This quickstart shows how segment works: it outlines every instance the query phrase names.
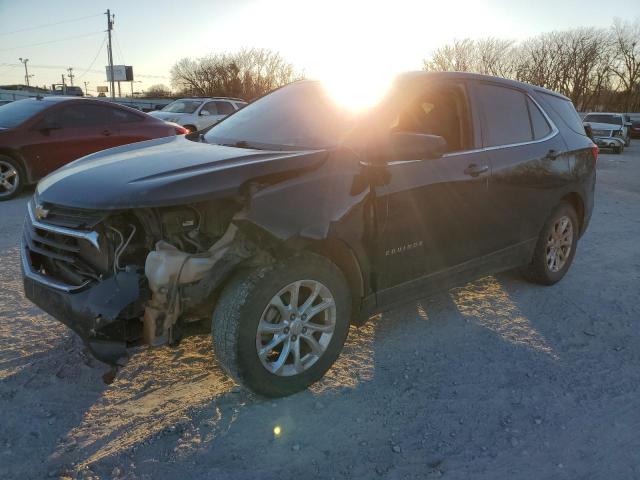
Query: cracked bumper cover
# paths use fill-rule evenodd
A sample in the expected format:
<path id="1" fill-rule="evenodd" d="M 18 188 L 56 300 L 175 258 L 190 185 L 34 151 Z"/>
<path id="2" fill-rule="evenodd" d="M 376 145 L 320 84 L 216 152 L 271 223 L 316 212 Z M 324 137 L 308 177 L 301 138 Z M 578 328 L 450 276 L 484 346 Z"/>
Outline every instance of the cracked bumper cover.
<path id="1" fill-rule="evenodd" d="M 140 295 L 139 276 L 136 272 L 123 271 L 112 277 L 93 285 L 88 285 L 80 289 L 62 289 L 53 282 L 43 281 L 42 275 L 32 269 L 28 255 L 23 246 L 21 250 L 24 292 L 26 297 L 43 310 L 70 328 L 80 336 L 96 358 L 106 363 L 113 364 L 120 358 L 126 355 L 127 324 L 121 317 L 122 312 L 135 302 Z"/>

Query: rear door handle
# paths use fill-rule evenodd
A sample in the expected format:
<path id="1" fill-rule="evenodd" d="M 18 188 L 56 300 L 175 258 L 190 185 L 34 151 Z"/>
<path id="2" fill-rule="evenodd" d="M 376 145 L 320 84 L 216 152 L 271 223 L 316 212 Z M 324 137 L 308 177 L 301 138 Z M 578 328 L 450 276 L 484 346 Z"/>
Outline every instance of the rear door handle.
<path id="1" fill-rule="evenodd" d="M 466 168 L 465 167 L 464 173 L 473 177 L 476 177 L 484 173 L 488 172 L 489 168 L 487 165 L 483 165 L 471 164 Z"/>

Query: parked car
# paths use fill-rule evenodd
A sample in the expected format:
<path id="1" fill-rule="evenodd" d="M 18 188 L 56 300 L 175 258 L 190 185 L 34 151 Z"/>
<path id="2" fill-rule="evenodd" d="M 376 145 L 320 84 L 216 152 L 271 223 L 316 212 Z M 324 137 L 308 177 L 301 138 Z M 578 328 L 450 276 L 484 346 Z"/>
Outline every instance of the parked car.
<path id="1" fill-rule="evenodd" d="M 624 114 L 614 113 L 589 113 L 583 119 L 584 124 L 591 127 L 595 141 L 600 148 L 611 148 L 616 153 L 622 153 L 625 146 L 630 146 L 630 133 L 629 128 L 632 123 L 626 121 Z"/>
<path id="2" fill-rule="evenodd" d="M 640 138 L 640 117 L 630 117 L 630 121 L 631 125 L 629 128 L 630 137 L 633 138 Z"/>
<path id="3" fill-rule="evenodd" d="M 7 200 L 17 195 L 25 185 L 34 183 L 52 171 L 78 158 L 97 151 L 134 142 L 176 135 L 176 129 L 162 121 L 132 109 L 105 101 L 56 96 L 52 97 L 23 99 L 0 107 L 0 200 Z"/>
<path id="4" fill-rule="evenodd" d="M 52 85 L 51 94 L 52 95 L 68 96 L 72 96 L 83 97 L 84 93 L 80 87 L 76 86 L 70 86 L 64 85 L 57 84 L 59 85 Z"/>
<path id="5" fill-rule="evenodd" d="M 190 98 L 178 99 L 158 111 L 148 113 L 155 117 L 182 125 L 191 132 L 204 129 L 217 123 L 224 118 L 247 105 L 245 101 L 235 98 L 217 97 L 213 98 Z"/>
<path id="6" fill-rule="evenodd" d="M 41 181 L 29 206 L 21 252 L 26 297 L 77 332 L 97 358 L 112 363 L 125 355 L 128 344 L 176 344 L 195 320 L 211 327 L 215 357 L 231 376 L 261 395 L 278 396 L 300 391 L 323 376 L 340 353 L 350 327 L 393 305 L 422 297 L 437 288 L 444 288 L 518 266 L 528 280 L 549 286 L 559 281 L 568 271 L 593 210 L 597 148 L 588 137 L 570 99 L 549 90 L 503 79 L 473 74 L 417 72 L 400 76 L 384 99 L 370 110 L 354 113 L 337 105 L 320 82 L 300 81 L 276 90 L 212 127 L 205 135 L 165 138 L 93 154 L 61 169 Z"/>

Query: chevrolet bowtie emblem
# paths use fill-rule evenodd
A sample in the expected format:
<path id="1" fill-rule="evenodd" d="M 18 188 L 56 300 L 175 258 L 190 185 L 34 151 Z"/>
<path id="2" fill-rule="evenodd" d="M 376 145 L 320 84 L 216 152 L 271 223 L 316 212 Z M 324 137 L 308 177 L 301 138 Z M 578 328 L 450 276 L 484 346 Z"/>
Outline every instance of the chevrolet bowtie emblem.
<path id="1" fill-rule="evenodd" d="M 37 204 L 35 208 L 35 216 L 37 220 L 42 220 L 40 219 L 46 218 L 49 213 L 49 210 L 45 209 L 42 205 L 38 204 Z"/>

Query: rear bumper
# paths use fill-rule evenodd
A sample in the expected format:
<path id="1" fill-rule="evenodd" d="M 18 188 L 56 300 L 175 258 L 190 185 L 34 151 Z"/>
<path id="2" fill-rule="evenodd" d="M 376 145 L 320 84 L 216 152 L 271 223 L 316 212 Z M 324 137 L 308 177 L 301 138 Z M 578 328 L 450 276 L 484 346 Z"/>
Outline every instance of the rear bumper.
<path id="1" fill-rule="evenodd" d="M 86 286 L 79 290 L 70 291 L 59 288 L 54 283 L 43 281 L 44 276 L 32 269 L 27 248 L 23 244 L 21 249 L 23 280 L 25 296 L 36 305 L 70 328 L 80 336 L 96 358 L 106 363 L 114 364 L 120 358 L 126 355 L 127 340 L 136 334 L 128 319 L 135 315 L 135 305 L 140 296 L 139 275 L 134 272 L 123 271 L 112 277 L 99 283 Z"/>

